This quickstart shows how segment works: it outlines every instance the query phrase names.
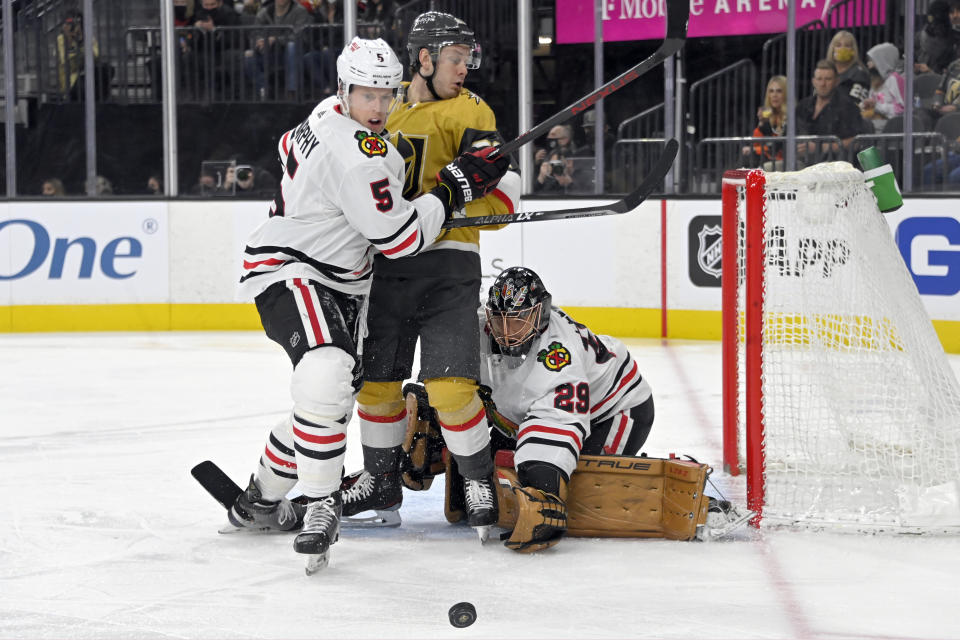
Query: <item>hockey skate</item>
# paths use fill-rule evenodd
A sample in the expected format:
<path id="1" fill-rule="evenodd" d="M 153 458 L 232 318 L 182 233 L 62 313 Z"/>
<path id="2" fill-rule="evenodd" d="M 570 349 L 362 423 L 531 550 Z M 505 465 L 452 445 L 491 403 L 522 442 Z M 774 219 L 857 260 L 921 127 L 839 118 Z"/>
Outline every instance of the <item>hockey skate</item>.
<path id="1" fill-rule="evenodd" d="M 498 501 L 496 489 L 494 485 L 495 480 L 492 476 L 479 480 L 473 480 L 463 477 L 464 495 L 464 505 L 466 512 L 468 524 L 476 531 L 482 544 L 488 539 L 491 526 L 497 523 L 499 516 Z"/>
<path id="2" fill-rule="evenodd" d="M 756 515 L 753 511 L 743 508 L 739 508 L 728 501 L 715 498 L 707 495 L 709 502 L 706 524 L 697 526 L 696 539 L 703 541 L 710 541 L 719 539 L 746 525 L 749 520 Z"/>
<path id="3" fill-rule="evenodd" d="M 278 501 L 264 501 L 252 474 L 247 488 L 239 494 L 227 513 L 229 524 L 220 529 L 220 533 L 248 532 L 292 531 L 298 529 L 302 526 L 305 509 L 304 505 L 292 502 L 285 498 Z"/>
<path id="4" fill-rule="evenodd" d="M 308 576 L 314 574 L 329 565 L 330 546 L 339 540 L 340 519 L 343 506 L 342 497 L 340 491 L 336 491 L 327 497 L 313 500 L 308 502 L 303 520 L 303 529 L 294 540 L 294 550 L 299 553 L 308 555 L 305 571 Z"/>
<path id="5" fill-rule="evenodd" d="M 402 501 L 402 489 L 397 471 L 374 476 L 364 469 L 344 477 L 340 488 L 343 504 L 342 517 L 342 527 L 398 527 L 401 523 L 399 511 Z M 376 515 L 364 516 L 356 515 L 366 511 L 374 511 Z"/>

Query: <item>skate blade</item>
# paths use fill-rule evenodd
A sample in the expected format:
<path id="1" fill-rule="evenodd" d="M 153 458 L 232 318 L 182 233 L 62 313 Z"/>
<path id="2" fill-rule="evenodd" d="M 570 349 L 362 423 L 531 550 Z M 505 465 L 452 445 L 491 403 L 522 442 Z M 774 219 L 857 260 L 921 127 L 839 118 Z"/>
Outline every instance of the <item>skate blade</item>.
<path id="1" fill-rule="evenodd" d="M 250 527 L 238 527 L 228 522 L 218 529 L 218 534 L 251 534 L 255 535 L 274 534 L 286 534 L 297 533 L 298 529 L 288 530 L 281 530 L 269 527 L 252 528 Z"/>
<path id="2" fill-rule="evenodd" d="M 484 544 L 489 538 L 491 526 L 489 525 L 483 525 L 481 526 L 476 526 L 472 527 L 478 535 L 481 544 Z"/>
<path id="3" fill-rule="evenodd" d="M 389 527 L 397 527 L 401 525 L 401 517 L 398 509 L 393 509 L 389 510 L 375 510 L 375 515 L 365 516 L 343 516 L 341 519 L 341 526 L 348 528 L 366 528 Z"/>
<path id="4" fill-rule="evenodd" d="M 746 510 L 741 515 L 738 510 L 736 517 L 728 522 L 722 527 L 709 528 L 705 525 L 698 525 L 697 529 L 696 538 L 702 541 L 709 541 L 718 540 L 743 527 L 757 514 L 750 510 Z"/>
<path id="5" fill-rule="evenodd" d="M 327 567 L 329 563 L 330 551 L 329 549 L 321 554 L 309 554 L 307 560 L 305 568 L 305 572 L 307 576 L 311 576 Z"/>

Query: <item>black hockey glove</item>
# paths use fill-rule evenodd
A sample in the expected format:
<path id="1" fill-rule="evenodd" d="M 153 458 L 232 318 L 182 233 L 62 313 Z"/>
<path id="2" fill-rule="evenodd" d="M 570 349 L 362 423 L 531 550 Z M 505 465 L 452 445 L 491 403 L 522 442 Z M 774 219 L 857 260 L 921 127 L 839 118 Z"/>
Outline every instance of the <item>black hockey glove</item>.
<path id="1" fill-rule="evenodd" d="M 462 217 L 464 214 L 457 214 L 467 203 L 484 196 L 494 189 L 509 167 L 510 161 L 509 156 L 492 153 L 497 147 L 490 146 L 463 153 L 439 171 L 437 175 L 438 185 L 431 192 L 443 202 L 447 219 L 454 217 Z"/>

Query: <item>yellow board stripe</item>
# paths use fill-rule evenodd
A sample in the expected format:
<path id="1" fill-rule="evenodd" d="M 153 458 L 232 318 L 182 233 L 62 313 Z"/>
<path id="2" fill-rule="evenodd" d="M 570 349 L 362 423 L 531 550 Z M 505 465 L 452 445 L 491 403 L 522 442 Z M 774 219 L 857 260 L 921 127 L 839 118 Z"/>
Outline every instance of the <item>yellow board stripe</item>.
<path id="1" fill-rule="evenodd" d="M 185 331 L 262 330 L 254 303 L 225 304 L 134 304 L 86 305 L 32 305 L 0 306 L 0 332 Z M 661 338 L 661 310 L 655 309 L 563 306 L 566 312 L 596 333 L 622 337 Z M 721 339 L 721 313 L 717 311 L 695 310 L 669 310 L 667 316 L 668 338 L 716 340 Z M 933 320 L 933 324 L 946 353 L 960 353 L 960 321 Z"/>

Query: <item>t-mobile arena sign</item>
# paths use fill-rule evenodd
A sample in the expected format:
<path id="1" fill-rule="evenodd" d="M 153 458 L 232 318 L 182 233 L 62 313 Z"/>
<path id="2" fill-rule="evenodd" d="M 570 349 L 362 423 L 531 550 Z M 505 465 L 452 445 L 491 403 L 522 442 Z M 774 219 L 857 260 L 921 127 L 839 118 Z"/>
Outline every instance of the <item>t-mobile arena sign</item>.
<path id="1" fill-rule="evenodd" d="M 781 33 L 786 31 L 788 12 L 788 0 L 690 0 L 689 37 L 729 36 L 751 34 Z M 605 42 L 619 41 L 661 39 L 664 32 L 664 0 L 604 0 L 603 15 L 604 26 L 603 31 Z M 594 41 L 594 22 L 595 0 L 556 0 L 557 44 L 590 42 Z M 800 26 L 815 20 L 826 18 L 831 5 L 837 4 L 837 0 L 797 0 L 796 25 Z M 878 16 L 877 20 L 860 20 L 853 23 L 882 24 L 886 0 L 876 0 L 876 8 L 866 13 Z"/>

